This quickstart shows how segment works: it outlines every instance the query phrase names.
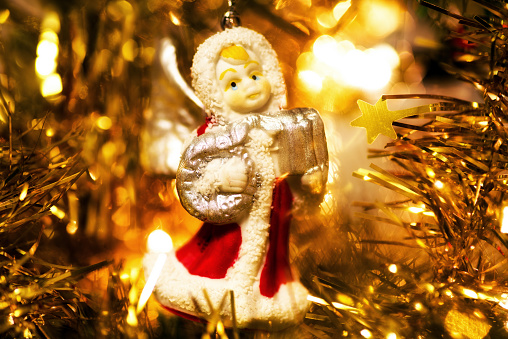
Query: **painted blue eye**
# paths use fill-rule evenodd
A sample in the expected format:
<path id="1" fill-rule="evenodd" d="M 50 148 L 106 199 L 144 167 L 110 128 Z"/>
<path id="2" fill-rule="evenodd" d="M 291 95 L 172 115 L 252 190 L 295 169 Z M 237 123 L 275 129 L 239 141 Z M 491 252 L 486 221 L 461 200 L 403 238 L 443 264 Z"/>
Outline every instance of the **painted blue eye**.
<path id="1" fill-rule="evenodd" d="M 237 90 L 238 88 L 237 84 L 235 83 L 237 82 L 231 82 L 230 87 L 231 85 L 232 90 Z"/>
<path id="2" fill-rule="evenodd" d="M 259 80 L 259 77 L 255 75 L 252 75 L 251 78 L 256 81 L 257 80 Z"/>

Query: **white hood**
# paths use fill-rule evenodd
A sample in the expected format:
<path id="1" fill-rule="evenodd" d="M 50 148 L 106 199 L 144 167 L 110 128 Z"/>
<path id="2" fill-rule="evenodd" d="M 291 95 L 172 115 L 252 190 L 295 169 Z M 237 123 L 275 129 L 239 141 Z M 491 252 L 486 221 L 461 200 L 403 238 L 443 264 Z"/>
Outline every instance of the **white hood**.
<path id="1" fill-rule="evenodd" d="M 281 72 L 276 54 L 272 47 L 265 37 L 255 31 L 242 27 L 235 27 L 218 33 L 205 40 L 198 48 L 194 56 L 191 70 L 192 80 L 192 85 L 198 97 L 204 104 L 208 111 L 208 114 L 212 113 L 220 117 L 225 110 L 223 95 L 216 80 L 216 65 L 219 59 L 221 51 L 225 48 L 234 45 L 240 45 L 256 54 L 262 64 L 263 73 L 270 83 L 272 95 L 265 112 L 268 113 L 277 111 L 285 107 L 286 103 L 286 89 L 282 72 Z"/>

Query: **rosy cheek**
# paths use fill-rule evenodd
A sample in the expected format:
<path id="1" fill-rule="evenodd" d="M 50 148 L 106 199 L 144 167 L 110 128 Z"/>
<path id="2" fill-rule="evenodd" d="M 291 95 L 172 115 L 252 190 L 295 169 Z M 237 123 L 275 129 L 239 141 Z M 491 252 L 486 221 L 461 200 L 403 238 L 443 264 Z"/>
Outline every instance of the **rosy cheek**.
<path id="1" fill-rule="evenodd" d="M 238 91 L 232 91 L 230 89 L 228 94 L 226 91 L 225 99 L 226 103 L 231 107 L 233 108 L 236 107 L 241 106 L 244 104 L 244 100 Z"/>
<path id="2" fill-rule="evenodd" d="M 262 91 L 268 94 L 270 93 L 271 89 L 270 83 L 265 79 L 264 80 L 262 83 Z"/>

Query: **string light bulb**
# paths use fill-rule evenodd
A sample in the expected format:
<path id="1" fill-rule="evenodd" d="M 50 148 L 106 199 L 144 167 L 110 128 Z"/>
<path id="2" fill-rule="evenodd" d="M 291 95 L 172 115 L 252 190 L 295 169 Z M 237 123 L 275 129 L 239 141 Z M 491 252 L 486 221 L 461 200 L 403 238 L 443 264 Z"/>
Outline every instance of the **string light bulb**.
<path id="1" fill-rule="evenodd" d="M 136 314 L 140 313 L 146 304 L 155 286 L 166 261 L 168 252 L 172 250 L 173 246 L 171 237 L 165 232 L 159 229 L 150 233 L 147 240 L 147 248 L 150 253 L 158 253 L 156 261 L 148 278 L 139 298 L 138 305 L 137 304 Z"/>

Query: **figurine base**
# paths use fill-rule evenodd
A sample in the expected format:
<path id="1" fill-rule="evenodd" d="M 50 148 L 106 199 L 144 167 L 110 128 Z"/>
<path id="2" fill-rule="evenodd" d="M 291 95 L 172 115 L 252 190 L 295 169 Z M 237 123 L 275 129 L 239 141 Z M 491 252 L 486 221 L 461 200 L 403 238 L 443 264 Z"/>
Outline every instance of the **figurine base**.
<path id="1" fill-rule="evenodd" d="M 275 331 L 281 330 L 301 322 L 309 308 L 310 304 L 307 300 L 308 292 L 302 284 L 296 281 L 291 282 L 281 285 L 277 293 L 272 297 L 265 297 L 259 293 L 259 276 L 253 281 L 249 279 L 240 279 L 232 272 L 222 279 L 211 279 L 190 274 L 173 253 L 170 253 L 159 278 L 154 292 L 161 305 L 175 313 L 191 320 L 203 320 L 210 316 L 212 312 L 218 310 L 222 321 L 226 327 L 233 327 L 233 320 L 230 294 L 233 290 L 234 298 L 236 324 L 238 328 L 259 329 Z M 159 254 L 147 254 L 143 262 L 146 276 L 148 276 Z M 211 308 L 205 295 L 205 291 L 211 303 Z"/>

